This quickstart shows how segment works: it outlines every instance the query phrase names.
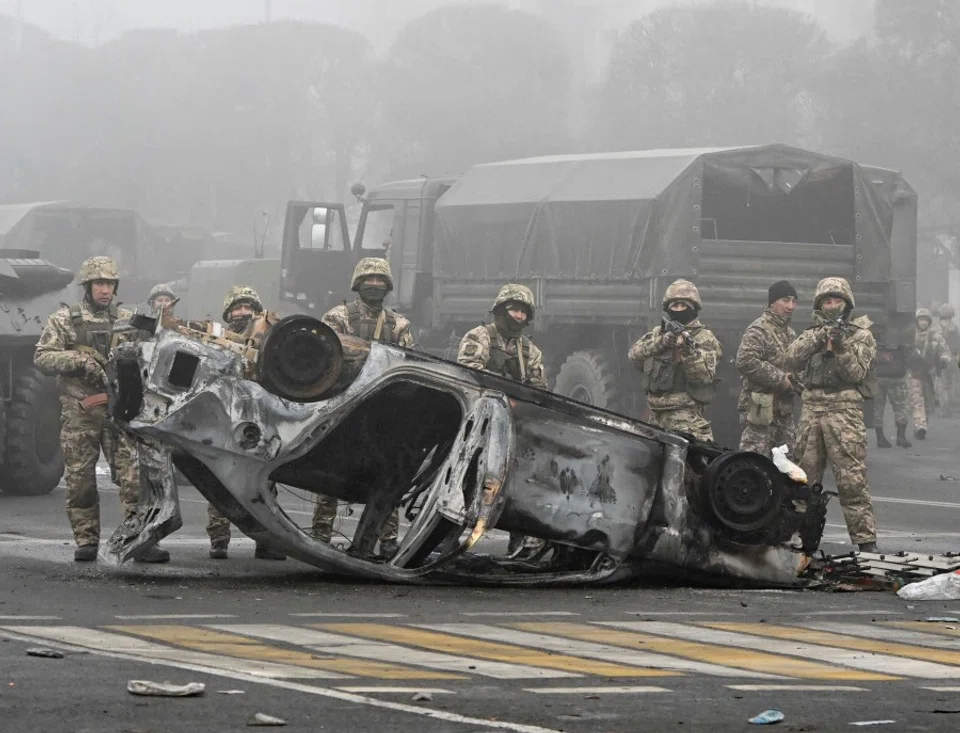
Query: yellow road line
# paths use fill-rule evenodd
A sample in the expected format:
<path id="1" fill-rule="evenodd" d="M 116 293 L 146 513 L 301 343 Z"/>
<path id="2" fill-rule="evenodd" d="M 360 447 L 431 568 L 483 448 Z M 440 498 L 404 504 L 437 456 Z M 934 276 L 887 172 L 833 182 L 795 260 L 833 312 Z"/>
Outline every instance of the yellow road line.
<path id="1" fill-rule="evenodd" d="M 845 634 L 794 627 L 764 624 L 734 623 L 721 622 L 702 624 L 708 627 L 800 642 L 894 656 L 920 660 L 960 667 L 960 651 L 943 650 L 888 641 L 872 640 Z"/>
<path id="2" fill-rule="evenodd" d="M 273 662 L 307 668 L 327 670 L 357 676 L 387 679 L 425 679 L 446 680 L 465 679 L 465 676 L 410 668 L 368 660 L 334 657 L 324 658 L 316 652 L 310 653 L 272 646 L 247 637 L 195 627 L 178 625 L 137 625 L 133 626 L 109 626 L 105 628 L 135 636 L 162 641 L 179 647 L 238 658 Z"/>
<path id="3" fill-rule="evenodd" d="M 938 636 L 960 637 L 960 626 L 953 628 L 949 628 L 939 623 L 933 622 L 893 621 L 883 623 L 884 626 L 902 628 L 906 630 L 922 632 Z"/>
<path id="4" fill-rule="evenodd" d="M 656 636 L 651 634 L 597 627 L 583 624 L 557 622 L 553 623 L 519 623 L 511 625 L 519 629 L 557 635 L 587 641 L 655 652 L 686 658 L 696 661 L 753 671 L 807 679 L 842 680 L 887 679 L 881 675 L 854 671 L 775 654 L 734 647 Z"/>
<path id="5" fill-rule="evenodd" d="M 551 654 L 538 649 L 467 638 L 449 634 L 408 627 L 376 624 L 344 623 L 315 625 L 316 628 L 362 637 L 483 659 L 515 663 L 583 674 L 611 677 L 633 677 L 678 676 L 678 673 L 663 670 L 634 667 L 560 654 Z"/>

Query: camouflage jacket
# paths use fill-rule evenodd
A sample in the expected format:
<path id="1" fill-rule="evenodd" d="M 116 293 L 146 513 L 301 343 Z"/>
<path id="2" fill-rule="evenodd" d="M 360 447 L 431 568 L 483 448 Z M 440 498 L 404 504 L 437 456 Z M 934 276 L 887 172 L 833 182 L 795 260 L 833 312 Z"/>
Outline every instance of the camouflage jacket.
<path id="1" fill-rule="evenodd" d="M 783 379 L 788 373 L 784 366 L 787 349 L 796 336 L 788 321 L 767 308 L 762 315 L 748 326 L 741 340 L 736 357 L 736 368 L 741 375 L 742 389 L 738 404 L 738 410 L 747 411 L 750 392 L 772 393 L 774 397 L 774 410 L 777 415 L 788 415 L 792 413 L 794 392 L 785 392 L 780 389 Z"/>
<path id="2" fill-rule="evenodd" d="M 84 372 L 84 364 L 93 357 L 77 349 L 77 335 L 71 319 L 69 306 L 61 308 L 49 317 L 35 350 L 34 363 L 43 374 L 50 376 L 57 376 L 61 394 L 78 400 L 105 391 L 104 385 L 86 376 Z M 109 311 L 94 312 L 84 299 L 80 304 L 81 316 L 84 321 L 99 323 L 109 322 Z M 124 309 L 118 309 L 118 320 L 131 318 L 132 312 Z"/>
<path id="3" fill-rule="evenodd" d="M 347 305 L 340 305 L 331 309 L 323 315 L 321 320 L 339 334 L 350 335 L 357 335 L 351 327 Z M 414 344 L 410 321 L 405 317 L 394 311 L 384 308 L 387 314 L 395 317 L 395 324 L 390 342 L 404 348 L 412 348 Z M 379 312 L 366 304 L 358 297 L 355 302 L 364 318 L 375 319 L 379 316 Z"/>
<path id="4" fill-rule="evenodd" d="M 527 336 L 507 338 L 498 330 L 481 325 L 467 332 L 461 340 L 458 352 L 457 363 L 475 369 L 497 373 L 487 368 L 491 358 L 491 339 L 490 330 L 494 330 L 499 341 L 498 345 L 500 350 L 509 357 L 516 358 L 518 347 L 522 348 L 521 341 L 526 347 L 527 357 L 523 366 L 526 377 L 525 383 L 536 388 L 547 389 L 547 382 L 544 374 L 542 352 Z M 510 376 L 503 374 L 498 374 L 498 376 Z"/>
<path id="5" fill-rule="evenodd" d="M 722 348 L 720 342 L 710 330 L 695 320 L 686 327 L 697 347 L 697 351 L 687 347 L 673 348 L 673 359 L 679 362 L 688 381 L 706 384 L 715 383 L 718 364 L 722 358 Z M 670 352 L 661 343 L 663 333 L 662 326 L 657 326 L 638 340 L 629 350 L 629 360 L 642 372 L 647 361 L 655 357 Z M 654 410 L 665 410 L 689 408 L 696 408 L 702 406 L 687 391 L 662 394 L 648 394 L 648 406 Z"/>
<path id="6" fill-rule="evenodd" d="M 876 358 L 877 344 L 869 328 L 872 324 L 867 316 L 852 319 L 852 324 L 858 327 L 853 333 L 845 337 L 834 349 L 837 371 L 840 379 L 850 385 L 860 385 L 864 382 Z M 802 376 L 814 355 L 826 349 L 830 329 L 821 325 L 815 325 L 805 329 L 787 349 L 786 368 Z M 821 410 L 862 404 L 864 398 L 856 386 L 834 391 L 808 387 L 803 392 L 803 404 Z"/>
<path id="7" fill-rule="evenodd" d="M 946 327 L 941 325 L 939 331 L 950 350 L 951 354 L 960 352 L 960 329 L 951 319 Z"/>
<path id="8" fill-rule="evenodd" d="M 942 334 L 930 327 L 923 331 L 916 329 L 915 334 L 915 348 L 919 361 L 913 364 L 911 370 L 916 375 L 927 374 L 933 369 L 938 367 L 942 368 L 948 366 L 951 361 L 950 350 Z"/>

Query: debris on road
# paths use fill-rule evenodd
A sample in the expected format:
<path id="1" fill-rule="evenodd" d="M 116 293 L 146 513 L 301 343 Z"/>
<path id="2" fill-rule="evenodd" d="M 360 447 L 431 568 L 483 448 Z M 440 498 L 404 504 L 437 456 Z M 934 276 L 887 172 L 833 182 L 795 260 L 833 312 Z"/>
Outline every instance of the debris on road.
<path id="1" fill-rule="evenodd" d="M 951 552 L 940 554 L 927 554 L 902 551 L 895 553 L 883 553 L 851 552 L 844 555 L 831 556 L 823 554 L 811 561 L 804 576 L 813 581 L 815 587 L 829 591 L 901 590 L 911 584 L 953 574 L 960 569 L 960 554 Z M 907 595 L 901 593 L 900 597 L 909 600 L 920 600 Z"/>
<path id="2" fill-rule="evenodd" d="M 56 650 L 45 648 L 28 648 L 25 653 L 29 656 L 45 658 L 60 659 L 64 658 L 64 654 L 61 652 Z"/>
<path id="3" fill-rule="evenodd" d="M 412 700 L 415 701 L 432 701 L 433 697 L 431 693 L 425 692 L 418 692 L 413 695 Z"/>
<path id="4" fill-rule="evenodd" d="M 226 690 L 218 690 L 216 694 L 233 695 L 238 695 L 245 694 L 245 690 L 233 689 Z"/>
<path id="5" fill-rule="evenodd" d="M 284 726 L 288 725 L 287 721 L 283 719 L 262 713 L 256 713 L 248 719 L 246 725 L 249 726 Z"/>
<path id="6" fill-rule="evenodd" d="M 195 682 L 179 685 L 166 681 L 161 683 L 143 680 L 130 680 L 127 686 L 127 691 L 132 694 L 143 696 L 176 697 L 192 697 L 204 695 L 205 684 Z"/>
<path id="7" fill-rule="evenodd" d="M 769 709 L 748 720 L 749 724 L 762 725 L 766 725 L 777 724 L 785 719 L 785 715 L 780 710 L 774 709 Z"/>
<path id="8" fill-rule="evenodd" d="M 905 600 L 960 600 L 960 571 L 955 571 L 934 576 L 905 586 L 898 591 L 898 596 Z M 956 622 L 957 618 L 949 618 L 949 621 Z M 942 617 L 945 621 L 949 617 Z"/>
<path id="9" fill-rule="evenodd" d="M 869 726 L 880 725 L 893 724 L 897 722 L 894 720 L 887 719 L 885 720 L 877 720 L 861 721 L 851 722 L 850 725 L 857 726 Z"/>

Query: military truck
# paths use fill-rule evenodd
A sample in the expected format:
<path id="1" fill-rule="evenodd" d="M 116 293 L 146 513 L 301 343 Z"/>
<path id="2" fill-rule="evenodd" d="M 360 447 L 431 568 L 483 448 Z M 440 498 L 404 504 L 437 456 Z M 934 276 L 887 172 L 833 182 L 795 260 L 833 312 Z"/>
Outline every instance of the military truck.
<path id="1" fill-rule="evenodd" d="M 36 251 L 5 250 L 0 261 L 0 411 L 0 491 L 15 495 L 39 495 L 51 492 L 58 484 L 65 468 L 59 440 L 60 426 L 60 405 L 55 381 L 41 374 L 33 365 L 34 349 L 48 317 L 72 291 L 73 272 L 40 259 Z"/>
<path id="2" fill-rule="evenodd" d="M 742 331 L 765 308 L 767 287 L 776 280 L 790 278 L 801 296 L 796 326 L 805 327 L 816 281 L 830 274 L 847 277 L 855 290 L 859 309 L 881 324 L 906 331 L 916 304 L 916 194 L 899 173 L 780 144 L 737 148 L 680 149 L 533 158 L 474 166 L 463 177 L 403 181 L 379 186 L 367 194 L 354 245 L 347 238 L 342 205 L 292 201 L 288 206 L 282 257 L 281 301 L 306 312 L 318 313 L 348 296 L 349 270 L 361 256 L 389 255 L 396 283 L 394 302 L 419 328 L 418 341 L 429 351 L 450 357 L 460 336 L 485 318 L 500 283 L 516 280 L 533 288 L 539 305 L 532 335 L 543 351 L 553 390 L 583 402 L 636 416 L 644 409 L 639 375 L 625 357 L 632 342 L 660 321 L 662 293 L 679 276 L 696 281 L 704 301 L 703 321 L 718 335 L 724 350 L 718 394 L 710 410 L 718 441 L 731 446 L 739 440 L 736 404 L 740 383 L 733 364 Z M 314 229 L 323 220 L 323 237 Z"/>

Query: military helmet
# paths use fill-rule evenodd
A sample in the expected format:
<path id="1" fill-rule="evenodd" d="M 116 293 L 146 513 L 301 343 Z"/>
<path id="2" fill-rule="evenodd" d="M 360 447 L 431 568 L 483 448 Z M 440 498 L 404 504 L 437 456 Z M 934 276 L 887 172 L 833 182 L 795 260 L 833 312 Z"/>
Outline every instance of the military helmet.
<path id="1" fill-rule="evenodd" d="M 491 308 L 491 313 L 499 306 L 511 302 L 515 302 L 525 307 L 528 312 L 528 321 L 532 321 L 535 314 L 535 302 L 533 293 L 526 285 L 512 283 L 502 286 Z"/>
<path id="2" fill-rule="evenodd" d="M 156 298 L 160 296 L 168 296 L 173 300 L 177 300 L 177 296 L 173 290 L 166 284 L 158 284 L 153 287 L 149 293 L 147 301 L 151 305 Z"/>
<path id="3" fill-rule="evenodd" d="M 670 302 L 679 300 L 688 302 L 698 311 L 702 309 L 702 302 L 698 290 L 694 284 L 688 280 L 684 279 L 678 279 L 669 285 L 664 294 L 661 306 L 666 307 Z"/>
<path id="4" fill-rule="evenodd" d="M 855 302 L 851 287 L 846 279 L 841 277 L 828 277 L 821 280 L 816 287 L 813 306 L 815 311 L 820 310 L 822 301 L 827 297 L 833 296 L 842 298 L 848 305 L 849 309 L 855 308 Z"/>
<path id="5" fill-rule="evenodd" d="M 915 315 L 915 322 L 921 318 L 927 318 L 932 324 L 933 318 L 932 314 L 930 310 L 926 308 L 917 308 Z"/>
<path id="6" fill-rule="evenodd" d="M 388 292 L 393 291 L 393 281 L 392 274 L 389 262 L 382 258 L 368 257 L 360 260 L 357 264 L 353 273 L 351 291 L 359 291 L 360 285 L 363 279 L 368 276 L 378 276 L 383 278 L 387 284 Z"/>
<path id="7" fill-rule="evenodd" d="M 100 280 L 110 280 L 119 283 L 119 269 L 116 262 L 112 258 L 105 256 L 94 256 L 84 261 L 80 267 L 77 280 L 80 285 L 85 285 L 93 281 Z"/>
<path id="8" fill-rule="evenodd" d="M 223 321 L 229 321 L 230 312 L 238 305 L 242 303 L 248 303 L 257 313 L 261 313 L 264 309 L 258 293 L 252 288 L 244 286 L 232 286 L 227 292 L 224 300 Z"/>
<path id="9" fill-rule="evenodd" d="M 954 317 L 955 311 L 953 307 L 948 303 L 943 303 L 938 310 L 938 314 L 940 318 L 945 319 L 949 319 Z"/>

